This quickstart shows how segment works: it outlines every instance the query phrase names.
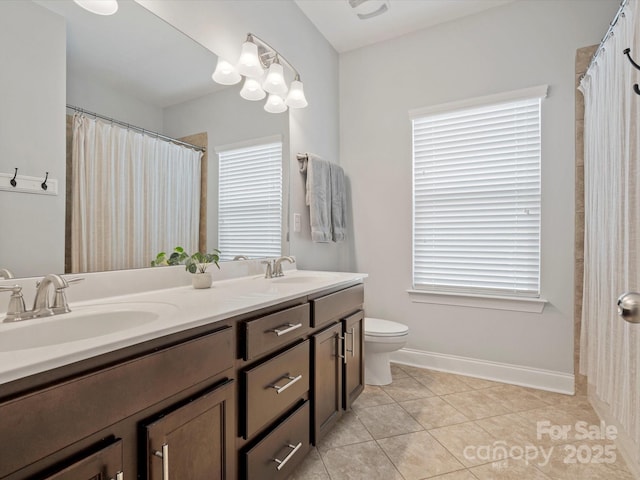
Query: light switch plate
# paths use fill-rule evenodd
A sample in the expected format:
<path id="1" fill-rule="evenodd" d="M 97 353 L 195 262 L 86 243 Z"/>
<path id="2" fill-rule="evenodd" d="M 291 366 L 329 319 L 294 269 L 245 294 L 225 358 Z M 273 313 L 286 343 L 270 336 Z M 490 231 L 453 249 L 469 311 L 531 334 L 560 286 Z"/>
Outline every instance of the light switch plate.
<path id="1" fill-rule="evenodd" d="M 301 230 L 301 215 L 298 213 L 294 213 L 293 220 L 294 218 L 294 229 L 293 227 L 294 232 L 300 232 Z"/>

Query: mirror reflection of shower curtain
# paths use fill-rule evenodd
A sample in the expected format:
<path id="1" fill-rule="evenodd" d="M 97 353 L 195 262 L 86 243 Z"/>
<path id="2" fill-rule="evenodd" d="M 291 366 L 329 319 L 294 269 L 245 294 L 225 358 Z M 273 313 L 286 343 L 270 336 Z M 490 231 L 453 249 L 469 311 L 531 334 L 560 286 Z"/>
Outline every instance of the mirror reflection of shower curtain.
<path id="1" fill-rule="evenodd" d="M 73 273 L 148 267 L 159 251 L 172 251 L 175 246 L 182 246 L 189 252 L 198 251 L 199 225 L 201 152 L 77 113 L 73 120 L 72 158 L 73 170 L 71 226 L 71 260 Z"/>
<path id="2" fill-rule="evenodd" d="M 628 438 L 634 446 L 628 448 L 640 467 L 640 328 L 618 318 L 616 300 L 621 293 L 629 290 L 640 291 L 640 98 L 633 92 L 633 84 L 638 82 L 637 74 L 622 53 L 629 46 L 632 52 L 640 53 L 640 8 L 638 0 L 630 0 L 597 61 L 587 72 L 580 87 L 585 99 L 584 161 L 585 183 L 585 245 L 583 307 L 581 337 L 580 372 L 587 375 L 591 394 L 606 406 L 605 415 L 617 420 L 623 429 L 618 438 Z"/>

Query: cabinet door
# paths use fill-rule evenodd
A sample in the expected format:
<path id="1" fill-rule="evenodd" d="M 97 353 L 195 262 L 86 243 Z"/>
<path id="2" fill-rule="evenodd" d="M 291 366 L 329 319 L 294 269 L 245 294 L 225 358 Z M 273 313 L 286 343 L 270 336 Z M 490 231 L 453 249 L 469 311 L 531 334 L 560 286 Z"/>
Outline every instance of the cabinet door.
<path id="1" fill-rule="evenodd" d="M 360 311 L 342 320 L 344 330 L 345 352 L 344 379 L 344 409 L 347 410 L 351 408 L 351 404 L 354 402 L 364 389 L 364 312 Z"/>
<path id="2" fill-rule="evenodd" d="M 342 413 L 342 402 L 343 349 L 342 325 L 338 323 L 312 336 L 313 353 L 312 358 L 314 375 L 313 386 L 312 418 L 313 426 L 312 431 L 314 445 L 330 430 L 340 417 Z"/>
<path id="3" fill-rule="evenodd" d="M 118 440 L 109 445 L 93 453 L 88 455 L 77 461 L 60 471 L 52 475 L 45 477 L 45 480 L 124 480 L 122 460 L 122 440 Z"/>
<path id="4" fill-rule="evenodd" d="M 220 386 L 202 394 L 191 401 L 171 411 L 145 427 L 147 435 L 146 452 L 148 463 L 146 478 L 150 480 L 221 480 L 234 478 L 235 472 L 233 457 L 235 451 L 233 380 L 228 380 Z"/>

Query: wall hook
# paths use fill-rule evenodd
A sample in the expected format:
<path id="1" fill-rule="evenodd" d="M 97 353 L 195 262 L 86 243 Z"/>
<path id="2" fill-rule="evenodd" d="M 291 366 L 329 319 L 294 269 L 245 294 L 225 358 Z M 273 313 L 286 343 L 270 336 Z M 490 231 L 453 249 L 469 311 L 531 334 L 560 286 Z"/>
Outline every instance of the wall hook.
<path id="1" fill-rule="evenodd" d="M 47 182 L 48 178 L 48 172 L 46 172 L 46 175 L 44 180 L 41 184 L 41 188 L 46 191 L 48 188 Z"/>
<path id="2" fill-rule="evenodd" d="M 637 69 L 640 70 L 640 65 L 634 61 L 630 55 L 630 48 L 626 48 L 623 52 L 627 57 L 632 65 Z M 640 95 L 640 87 L 636 82 L 633 87 L 634 91 L 637 95 Z"/>
<path id="3" fill-rule="evenodd" d="M 13 178 L 10 181 L 10 183 L 12 187 L 16 187 L 17 185 L 16 176 L 17 178 L 18 167 L 15 167 L 15 170 Z"/>

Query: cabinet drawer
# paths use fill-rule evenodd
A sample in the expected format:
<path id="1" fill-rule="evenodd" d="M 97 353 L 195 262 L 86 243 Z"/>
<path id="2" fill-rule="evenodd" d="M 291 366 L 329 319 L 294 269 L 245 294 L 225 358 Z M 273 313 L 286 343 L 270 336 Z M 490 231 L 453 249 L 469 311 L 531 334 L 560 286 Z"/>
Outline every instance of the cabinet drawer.
<path id="1" fill-rule="evenodd" d="M 309 403 L 307 400 L 290 416 L 256 445 L 244 454 L 246 480 L 255 480 L 286 479 L 301 462 L 309 450 L 309 436 L 310 412 Z"/>
<path id="2" fill-rule="evenodd" d="M 0 478 L 40 459 L 138 412 L 162 400 L 204 381 L 233 366 L 233 335 L 231 326 L 222 330 L 121 363 L 0 404 L 0 450 L 2 457 L 0 464 Z"/>
<path id="3" fill-rule="evenodd" d="M 360 284 L 319 298 L 312 301 L 312 327 L 316 328 L 324 325 L 348 315 L 361 308 L 364 302 L 364 285 Z"/>
<path id="4" fill-rule="evenodd" d="M 244 360 L 251 360 L 285 345 L 307 334 L 310 326 L 310 306 L 306 304 L 284 310 L 270 315 L 246 322 L 244 326 Z"/>
<path id="5" fill-rule="evenodd" d="M 306 341 L 255 367 L 243 372 L 244 388 L 244 413 L 246 420 L 242 426 L 243 436 L 247 439 L 283 413 L 296 402 L 309 388 L 309 375 L 310 341 Z"/>
<path id="6" fill-rule="evenodd" d="M 109 445 L 102 448 L 97 451 L 86 456 L 54 474 L 46 476 L 44 480 L 77 480 L 101 478 L 119 480 L 124 480 L 123 465 L 123 447 L 122 440 L 116 440 Z"/>

